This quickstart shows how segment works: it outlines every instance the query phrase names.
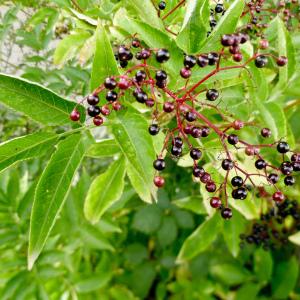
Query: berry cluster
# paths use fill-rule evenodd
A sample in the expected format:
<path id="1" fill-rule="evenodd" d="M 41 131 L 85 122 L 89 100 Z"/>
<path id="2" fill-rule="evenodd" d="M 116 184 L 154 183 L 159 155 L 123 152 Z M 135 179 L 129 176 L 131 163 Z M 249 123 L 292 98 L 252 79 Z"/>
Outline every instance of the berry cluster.
<path id="1" fill-rule="evenodd" d="M 149 133 L 155 137 L 162 129 L 166 135 L 163 147 L 153 164 L 156 173 L 153 182 L 159 188 L 164 186 L 165 180 L 161 173 L 166 167 L 165 156 L 169 153 L 174 160 L 188 153 L 193 161 L 193 179 L 204 185 L 207 192 L 212 195 L 209 199 L 211 207 L 219 209 L 224 219 L 229 219 L 233 215 L 228 202 L 229 193 L 232 199 L 245 201 L 249 193 L 250 189 L 249 185 L 256 187 L 254 177 L 263 178 L 266 184 L 273 188 L 272 197 L 276 203 L 284 202 L 284 195 L 277 186 L 280 176 L 284 176 L 284 184 L 289 187 L 295 183 L 294 173 L 300 171 L 300 155 L 291 151 L 289 145 L 284 141 L 275 141 L 262 144 L 252 144 L 243 140 L 238 132 L 246 126 L 251 125 L 223 112 L 214 102 L 220 98 L 221 92 L 213 86 L 209 88 L 202 88 L 203 84 L 209 79 L 222 71 L 236 69 L 249 72 L 248 65 L 253 64 L 258 68 L 266 67 L 270 58 L 275 60 L 279 67 L 285 66 L 288 62 L 286 57 L 277 57 L 272 54 L 260 52 L 268 47 L 268 40 L 262 40 L 259 47 L 253 56 L 245 60 L 240 49 L 241 44 L 251 42 L 251 38 L 244 30 L 231 34 L 226 34 L 221 37 L 220 43 L 223 48 L 219 52 L 200 53 L 196 55 L 183 54 L 183 68 L 177 71 L 183 83 L 173 91 L 167 87 L 172 79 L 162 65 L 172 57 L 168 49 L 149 49 L 135 35 L 129 45 L 122 45 L 118 47 L 115 56 L 121 68 L 127 68 L 122 75 L 107 77 L 103 83 L 90 95 L 84 98 L 80 103 L 87 103 L 87 114 L 93 118 L 94 126 L 100 126 L 112 110 L 118 111 L 122 109 L 121 98 L 133 99 L 148 109 L 151 114 L 152 121 L 148 129 Z M 222 162 L 216 162 L 225 174 L 222 182 L 218 183 L 214 176 L 203 168 L 203 156 L 209 150 L 200 145 L 210 134 L 218 138 L 221 150 Z M 283 161 L 279 165 L 273 165 L 264 158 L 261 153 L 261 149 L 273 149 L 278 152 Z M 256 171 L 249 173 L 237 160 L 236 154 L 242 150 L 245 156 L 253 158 Z M 192 75 L 192 69 L 196 67 L 203 68 L 210 66 L 206 75 L 196 83 L 189 84 L 189 79 Z M 216 123 L 208 118 L 202 109 L 212 110 L 223 120 Z M 161 129 L 161 120 L 165 117 L 175 121 L 176 125 L 171 128 L 167 127 Z M 272 135 L 271 129 L 263 128 L 260 135 L 264 139 L 270 139 Z M 75 109 L 69 117 L 74 121 L 79 121 L 80 113 Z M 225 9 L 218 4 L 215 8 L 216 13 L 222 13 Z M 231 65 L 222 66 L 223 61 L 230 62 Z M 99 105 L 101 97 L 105 98 L 103 105 Z"/>
<path id="2" fill-rule="evenodd" d="M 288 236 L 293 234 L 300 230 L 300 208 L 297 201 L 292 201 L 286 200 L 283 202 L 278 204 L 274 207 L 270 208 L 266 213 L 261 215 L 260 221 L 254 223 L 251 227 L 251 232 L 246 234 L 241 234 L 240 237 L 241 241 L 240 246 L 243 247 L 247 244 L 253 244 L 259 247 L 262 246 L 266 250 L 284 247 L 288 245 Z"/>

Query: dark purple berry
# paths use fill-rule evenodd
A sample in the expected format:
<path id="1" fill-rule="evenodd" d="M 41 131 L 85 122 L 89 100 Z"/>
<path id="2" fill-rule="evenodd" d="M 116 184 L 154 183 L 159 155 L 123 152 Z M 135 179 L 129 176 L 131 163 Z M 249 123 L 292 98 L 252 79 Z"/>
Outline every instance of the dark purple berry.
<path id="1" fill-rule="evenodd" d="M 228 143 L 232 145 L 236 145 L 239 141 L 239 140 L 238 136 L 234 134 L 230 134 L 227 138 Z"/>
<path id="2" fill-rule="evenodd" d="M 284 184 L 287 186 L 291 186 L 295 184 L 295 178 L 292 176 L 286 176 L 284 180 Z"/>
<path id="3" fill-rule="evenodd" d="M 149 126 L 148 130 L 151 136 L 152 134 L 153 136 L 158 134 L 160 130 L 159 126 L 157 124 L 153 124 Z"/>
<path id="4" fill-rule="evenodd" d="M 118 96 L 118 94 L 114 91 L 110 91 L 112 90 L 108 91 L 106 95 L 106 99 L 107 101 L 111 101 L 112 102 L 117 100 Z"/>
<path id="5" fill-rule="evenodd" d="M 186 69 L 185 67 L 181 69 L 180 72 L 181 77 L 185 79 L 189 78 L 191 75 L 191 70 L 187 68 Z"/>
<path id="6" fill-rule="evenodd" d="M 280 56 L 276 61 L 277 65 L 280 66 L 284 66 L 286 65 L 288 61 L 287 57 L 283 56 Z"/>
<path id="7" fill-rule="evenodd" d="M 168 113 L 172 112 L 175 108 L 175 106 L 173 102 L 171 102 L 167 101 L 169 102 L 165 102 L 163 106 L 163 108 L 164 112 Z"/>
<path id="8" fill-rule="evenodd" d="M 158 70 L 157 72 L 156 70 L 156 74 L 155 77 L 157 81 L 162 81 L 167 79 L 167 73 L 163 70 Z"/>
<path id="9" fill-rule="evenodd" d="M 221 199 L 218 197 L 212 197 L 210 200 L 210 206 L 213 208 L 219 208 L 222 204 Z"/>
<path id="10" fill-rule="evenodd" d="M 99 102 L 99 97 L 96 95 L 89 95 L 87 98 L 87 100 L 88 104 L 93 105 L 97 105 Z"/>
<path id="11" fill-rule="evenodd" d="M 227 171 L 232 169 L 234 166 L 234 164 L 232 160 L 228 159 L 224 159 L 222 162 L 222 168 Z"/>
<path id="12" fill-rule="evenodd" d="M 198 166 L 194 166 L 193 171 L 193 175 L 196 177 L 200 177 L 205 173 L 204 169 Z"/>
<path id="13" fill-rule="evenodd" d="M 148 96 L 147 95 L 144 91 L 136 89 L 133 94 L 136 99 L 139 103 L 144 103 L 148 100 Z"/>
<path id="14" fill-rule="evenodd" d="M 160 10 L 164 10 L 166 7 L 166 2 L 164 1 L 160 1 L 158 5 L 158 6 Z"/>
<path id="15" fill-rule="evenodd" d="M 210 128 L 205 126 L 203 126 L 201 130 L 201 136 L 204 137 L 208 137 L 208 136 L 210 132 Z"/>
<path id="16" fill-rule="evenodd" d="M 87 110 L 87 112 L 89 116 L 94 117 L 100 114 L 100 110 L 99 106 L 89 106 Z"/>
<path id="17" fill-rule="evenodd" d="M 189 68 L 188 69 L 192 68 L 196 65 L 197 61 L 197 58 L 195 56 L 191 55 L 186 55 L 184 58 L 184 64 L 185 68 Z"/>
<path id="18" fill-rule="evenodd" d="M 198 127 L 193 127 L 191 131 L 191 133 L 192 137 L 196 138 L 200 138 L 202 135 L 202 129 Z"/>
<path id="19" fill-rule="evenodd" d="M 280 167 L 281 172 L 285 175 L 291 175 L 293 171 L 293 167 L 292 163 L 286 161 L 282 163 Z"/>
<path id="20" fill-rule="evenodd" d="M 170 54 L 168 50 L 166 49 L 159 49 L 156 54 L 156 59 L 159 63 L 163 63 L 169 60 L 170 56 Z"/>
<path id="21" fill-rule="evenodd" d="M 212 52 L 207 55 L 208 60 L 208 64 L 210 65 L 214 65 L 218 62 L 219 58 L 219 57 L 218 53 Z"/>
<path id="22" fill-rule="evenodd" d="M 181 155 L 182 153 L 182 148 L 180 147 L 173 146 L 171 149 L 171 151 L 172 155 L 177 156 L 177 157 Z"/>
<path id="23" fill-rule="evenodd" d="M 219 3 L 218 3 L 215 8 L 215 12 L 218 13 L 222 13 L 224 11 L 224 7 L 223 4 Z"/>
<path id="24" fill-rule="evenodd" d="M 104 84 L 105 88 L 112 90 L 115 88 L 116 88 L 117 84 L 116 80 L 113 78 L 111 77 L 109 77 L 105 79 Z"/>
<path id="25" fill-rule="evenodd" d="M 93 122 L 95 126 L 101 126 L 102 125 L 104 121 L 102 117 L 100 116 L 96 116 L 93 118 Z"/>
<path id="26" fill-rule="evenodd" d="M 211 101 L 215 101 L 219 96 L 219 92 L 215 89 L 209 89 L 208 91 L 207 89 L 206 96 L 207 100 Z"/>
<path id="27" fill-rule="evenodd" d="M 232 186 L 237 187 L 241 187 L 243 185 L 243 181 L 242 177 L 238 176 L 236 176 L 232 178 L 231 182 Z"/>
<path id="28" fill-rule="evenodd" d="M 289 147 L 288 143 L 284 142 L 279 142 L 277 146 L 277 150 L 278 152 L 283 154 L 288 152 L 290 151 L 290 147 Z"/>
<path id="29" fill-rule="evenodd" d="M 221 210 L 221 215 L 223 219 L 227 219 L 226 220 L 231 218 L 232 216 L 232 210 L 229 208 L 225 208 Z"/>
<path id="30" fill-rule="evenodd" d="M 153 162 L 153 166 L 156 170 L 161 171 L 165 169 L 166 163 L 165 165 L 165 160 L 163 159 L 157 159 Z"/>
<path id="31" fill-rule="evenodd" d="M 225 47 L 232 46 L 234 43 L 234 37 L 232 35 L 228 34 L 224 34 L 221 38 L 221 44 Z"/>
<path id="32" fill-rule="evenodd" d="M 192 148 L 190 151 L 190 155 L 193 160 L 199 160 L 201 158 L 202 154 L 201 150 L 196 148 Z"/>
<path id="33" fill-rule="evenodd" d="M 136 81 L 140 83 L 141 82 L 142 82 L 146 79 L 146 75 L 147 76 L 145 71 L 141 70 L 139 70 L 135 75 L 135 77 Z"/>
<path id="34" fill-rule="evenodd" d="M 186 113 L 185 118 L 188 122 L 192 122 L 196 120 L 197 117 L 196 114 L 190 111 Z"/>
<path id="35" fill-rule="evenodd" d="M 212 181 L 210 181 L 206 183 L 205 187 L 208 192 L 211 193 L 215 192 L 217 187 L 216 188 L 216 184 Z"/>
<path id="36" fill-rule="evenodd" d="M 266 168 L 267 164 L 263 159 L 258 159 L 257 161 L 256 159 L 255 166 L 257 169 L 261 170 L 265 168 Z"/>
<path id="37" fill-rule="evenodd" d="M 268 58 L 265 56 L 263 55 L 259 55 L 261 56 L 257 56 L 255 60 L 255 63 L 256 67 L 261 68 L 265 67 L 265 66 L 268 62 Z"/>
<path id="38" fill-rule="evenodd" d="M 181 138 L 180 137 L 176 137 L 172 140 L 172 144 L 177 147 L 182 147 L 183 146 L 183 142 Z"/>
<path id="39" fill-rule="evenodd" d="M 200 65 L 198 66 L 202 68 L 208 65 L 209 61 L 207 56 L 205 55 L 200 55 L 197 59 L 197 64 Z"/>
<path id="40" fill-rule="evenodd" d="M 272 173 L 268 175 L 268 180 L 271 184 L 275 184 L 279 181 L 279 177 L 278 174 Z"/>
<path id="41" fill-rule="evenodd" d="M 270 129 L 268 128 L 263 128 L 261 131 L 261 133 L 262 137 L 267 138 L 271 137 L 272 133 Z"/>

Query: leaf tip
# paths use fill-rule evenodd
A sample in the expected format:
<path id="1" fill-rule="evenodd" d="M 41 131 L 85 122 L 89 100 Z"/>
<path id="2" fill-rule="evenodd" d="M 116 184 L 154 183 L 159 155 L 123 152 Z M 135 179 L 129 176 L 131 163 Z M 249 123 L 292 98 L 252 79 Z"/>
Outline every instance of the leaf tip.
<path id="1" fill-rule="evenodd" d="M 39 255 L 40 254 L 36 252 L 30 253 L 29 251 L 28 258 L 27 268 L 29 271 L 32 270 L 33 266 Z"/>

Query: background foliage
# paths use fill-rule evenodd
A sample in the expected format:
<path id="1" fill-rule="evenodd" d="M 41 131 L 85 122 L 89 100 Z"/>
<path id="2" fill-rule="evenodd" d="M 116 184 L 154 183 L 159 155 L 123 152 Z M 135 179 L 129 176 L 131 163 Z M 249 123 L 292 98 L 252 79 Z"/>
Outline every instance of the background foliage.
<path id="1" fill-rule="evenodd" d="M 154 143 L 147 133 L 148 124 L 145 118 L 134 110 L 112 116 L 107 127 L 88 132 L 70 122 L 68 116 L 74 104 L 63 99 L 77 100 L 103 81 L 106 75 L 118 73 L 110 47 L 120 43 L 129 35 L 138 32 L 150 47 L 166 47 L 172 52 L 172 60 L 165 65 L 172 77 L 174 87 L 182 61 L 182 50 L 191 53 L 209 50 L 215 46 L 218 35 L 199 35 L 192 39 L 194 33 L 207 31 L 209 12 L 202 8 L 200 16 L 196 12 L 205 1 L 189 1 L 186 14 L 184 9 L 178 10 L 166 23 L 181 33 L 175 41 L 166 32 L 150 0 L 118 0 L 36 1 L 25 0 L 21 1 L 4 1 L 0 7 L 0 70 L 7 75 L 0 74 L 0 136 L 1 142 L 10 141 L 0 145 L 0 285 L 1 299 L 237 299 L 300 299 L 299 266 L 299 234 L 291 238 L 286 247 L 267 252 L 252 245 L 241 250 L 239 235 L 247 231 L 259 216 L 262 201 L 254 195 L 252 200 L 235 206 L 234 217 L 228 222 L 222 220 L 218 214 L 210 216 L 205 191 L 192 181 L 187 158 L 178 162 L 169 161 L 168 185 L 157 194 L 157 204 L 147 204 L 156 193 L 151 186 L 153 158 L 162 141 Z M 289 56 L 290 66 L 281 71 L 275 87 L 272 80 L 276 75 L 272 69 L 263 74 L 252 69 L 255 86 L 249 83 L 249 95 L 245 97 L 243 83 L 246 79 L 233 72 L 226 72 L 210 81 L 207 85 L 217 84 L 222 90 L 222 109 L 231 110 L 240 119 L 256 118 L 271 128 L 277 138 L 288 137 L 289 142 L 297 148 L 299 144 L 299 123 L 300 71 L 299 66 L 300 34 L 296 31 L 290 34 L 285 30 L 281 20 L 274 20 L 268 30 L 269 40 L 278 38 L 279 44 L 271 44 L 280 54 Z M 228 13 L 215 30 L 220 34 L 233 31 L 243 9 L 242 1 L 227 1 Z M 298 183 L 290 193 L 290 198 L 298 200 L 300 191 Z M 207 163 L 217 155 L 217 150 L 206 157 Z M 170 0 L 167 5 L 172 8 L 178 1 Z M 193 80 L 204 76 L 201 69 Z M 244 133 L 252 139 L 251 131 Z"/>

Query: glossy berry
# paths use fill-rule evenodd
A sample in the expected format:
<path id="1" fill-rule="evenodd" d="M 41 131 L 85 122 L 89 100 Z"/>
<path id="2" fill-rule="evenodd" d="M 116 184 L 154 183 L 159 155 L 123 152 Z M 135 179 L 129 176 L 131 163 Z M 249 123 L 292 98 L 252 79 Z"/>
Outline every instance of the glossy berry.
<path id="1" fill-rule="evenodd" d="M 133 94 L 136 99 L 139 103 L 144 103 L 148 100 L 148 96 L 147 95 L 144 91 L 140 90 L 135 90 Z"/>
<path id="2" fill-rule="evenodd" d="M 163 108 L 164 112 L 168 113 L 172 112 L 175 108 L 175 106 L 173 102 L 165 102 L 163 106 Z"/>
<path id="3" fill-rule="evenodd" d="M 245 153 L 247 156 L 251 156 L 255 155 L 259 153 L 259 149 L 255 147 L 251 146 L 247 146 L 245 149 Z"/>
<path id="4" fill-rule="evenodd" d="M 176 137 L 172 140 L 172 144 L 177 147 L 182 147 L 183 146 L 183 142 L 181 138 L 180 137 Z"/>
<path id="5" fill-rule="evenodd" d="M 156 59 L 159 63 L 163 63 L 169 60 L 170 56 L 170 54 L 168 50 L 166 49 L 159 49 L 156 54 Z"/>
<path id="6" fill-rule="evenodd" d="M 233 164 L 232 160 L 228 159 L 224 159 L 222 162 L 222 168 L 227 171 L 232 169 L 234 166 L 234 162 Z"/>
<path id="7" fill-rule="evenodd" d="M 126 68 L 128 64 L 128 61 L 120 61 L 120 67 L 122 68 Z"/>
<path id="8" fill-rule="evenodd" d="M 199 160 L 201 158 L 202 154 L 201 150 L 196 148 L 192 148 L 190 151 L 190 155 L 193 160 Z"/>
<path id="9" fill-rule="evenodd" d="M 212 197 L 210 200 L 210 206 L 213 208 L 219 208 L 222 204 L 221 199 L 218 197 Z"/>
<path id="10" fill-rule="evenodd" d="M 197 61 L 197 58 L 195 56 L 191 55 L 186 55 L 184 58 L 184 66 L 187 68 L 192 68 L 196 65 Z"/>
<path id="11" fill-rule="evenodd" d="M 220 3 L 216 5 L 215 10 L 216 13 L 222 13 L 224 11 L 224 7 L 222 3 L 221 5 Z"/>
<path id="12" fill-rule="evenodd" d="M 110 110 L 108 106 L 107 105 L 103 105 L 100 110 L 102 115 L 107 116 L 110 114 Z"/>
<path id="13" fill-rule="evenodd" d="M 139 70 L 135 75 L 135 80 L 140 83 L 141 82 L 143 82 L 146 78 L 147 76 L 145 71 L 141 70 Z"/>
<path id="14" fill-rule="evenodd" d="M 165 80 L 161 80 L 163 81 L 156 81 L 156 86 L 163 89 L 164 88 L 166 87 L 167 83 L 167 81 Z"/>
<path id="15" fill-rule="evenodd" d="M 231 135 L 228 135 L 227 139 L 228 143 L 232 145 L 236 145 L 239 141 L 239 140 L 238 136 L 234 134 L 229 134 Z"/>
<path id="16" fill-rule="evenodd" d="M 205 172 L 201 175 L 200 180 L 202 183 L 206 183 L 210 181 L 211 181 L 211 175 L 209 173 Z"/>
<path id="17" fill-rule="evenodd" d="M 233 55 L 233 60 L 236 62 L 241 62 L 243 59 L 243 57 L 241 53 L 237 53 Z"/>
<path id="18" fill-rule="evenodd" d="M 291 157 L 291 161 L 294 162 L 300 162 L 300 154 L 298 153 L 294 153 Z"/>
<path id="19" fill-rule="evenodd" d="M 90 105 L 97 105 L 99 102 L 99 97 L 96 95 L 89 95 L 87 98 L 87 103 Z"/>
<path id="20" fill-rule="evenodd" d="M 167 79 L 167 73 L 163 70 L 157 70 L 155 76 L 156 80 L 161 81 L 163 81 Z"/>
<path id="21" fill-rule="evenodd" d="M 89 106 L 87 110 L 88 115 L 92 117 L 94 117 L 100 114 L 100 108 L 97 106 Z"/>
<path id="22" fill-rule="evenodd" d="M 295 178 L 292 176 L 286 176 L 284 179 L 284 184 L 287 186 L 291 186 L 295 184 Z"/>
<path id="23" fill-rule="evenodd" d="M 292 163 L 293 167 L 293 169 L 295 172 L 299 172 L 300 170 L 300 162 L 297 161 Z"/>
<path id="24" fill-rule="evenodd" d="M 193 175 L 196 177 L 201 177 L 205 172 L 206 171 L 202 168 L 198 166 L 194 166 L 193 171 Z"/>
<path id="25" fill-rule="evenodd" d="M 74 109 L 70 114 L 70 119 L 75 122 L 80 120 L 80 114 L 78 110 Z"/>
<path id="26" fill-rule="evenodd" d="M 210 65 L 214 65 L 218 62 L 219 58 L 219 57 L 218 53 L 212 52 L 207 55 L 208 60 L 208 64 Z"/>
<path id="27" fill-rule="evenodd" d="M 164 186 L 165 182 L 164 178 L 160 176 L 155 176 L 153 181 L 156 187 L 160 188 Z"/>
<path id="28" fill-rule="evenodd" d="M 181 69 L 180 72 L 180 76 L 185 79 L 189 78 L 191 75 L 191 70 L 187 68 L 186 69 L 185 67 Z"/>
<path id="29" fill-rule="evenodd" d="M 292 163 L 286 161 L 282 163 L 280 167 L 281 172 L 285 175 L 291 175 L 293 171 L 293 167 Z"/>
<path id="30" fill-rule="evenodd" d="M 207 191 L 207 192 L 211 193 L 215 192 L 217 187 L 216 188 L 216 184 L 212 181 L 210 181 L 206 183 L 205 187 Z"/>
<path id="31" fill-rule="evenodd" d="M 242 177 L 238 176 L 236 176 L 232 178 L 231 182 L 232 186 L 237 187 L 241 187 L 243 185 L 243 181 Z"/>
<path id="32" fill-rule="evenodd" d="M 223 219 L 227 219 L 226 220 L 231 218 L 232 216 L 232 210 L 229 208 L 225 208 L 221 210 L 221 215 Z"/>
<path id="33" fill-rule="evenodd" d="M 288 60 L 285 56 L 280 56 L 276 61 L 277 65 L 280 66 L 285 66 L 287 64 Z"/>
<path id="34" fill-rule="evenodd" d="M 137 48 L 141 47 L 140 46 L 140 41 L 136 38 L 134 38 L 132 42 L 132 47 Z"/>
<path id="35" fill-rule="evenodd" d="M 267 49 L 269 46 L 269 44 L 268 40 L 262 39 L 264 40 L 260 40 L 259 43 L 259 48 L 262 49 Z"/>
<path id="36" fill-rule="evenodd" d="M 130 84 L 128 80 L 124 78 L 121 78 L 119 82 L 118 81 L 118 86 L 121 90 L 125 90 L 129 88 L 130 86 Z"/>
<path id="37" fill-rule="evenodd" d="M 196 126 L 192 128 L 191 133 L 192 137 L 196 138 L 200 138 L 202 135 L 202 129 L 198 127 L 197 128 Z"/>
<path id="38" fill-rule="evenodd" d="M 173 155 L 178 157 L 179 156 L 181 156 L 182 152 L 182 148 L 180 147 L 173 146 L 171 149 L 172 156 Z"/>
<path id="39" fill-rule="evenodd" d="M 141 59 L 148 59 L 151 55 L 151 51 L 148 49 L 142 49 L 142 51 L 140 53 Z"/>
<path id="40" fill-rule="evenodd" d="M 235 199 L 242 200 L 246 199 L 247 195 L 248 192 L 247 192 L 246 188 L 242 187 L 240 187 L 232 191 L 232 197 Z"/>
<path id="41" fill-rule="evenodd" d="M 205 55 L 201 55 L 197 58 L 197 62 L 198 66 L 202 68 L 208 65 L 209 61 L 207 56 Z"/>
<path id="42" fill-rule="evenodd" d="M 276 191 L 273 195 L 272 197 L 275 202 L 279 203 L 283 202 L 285 198 L 282 192 L 278 191 Z"/>
<path id="43" fill-rule="evenodd" d="M 284 142 L 280 142 L 279 144 L 278 142 L 277 149 L 278 152 L 283 154 L 288 152 L 290 151 L 290 147 L 289 147 L 288 143 Z"/>
<path id="44" fill-rule="evenodd" d="M 118 57 L 120 61 L 126 61 L 131 59 L 132 57 L 132 55 L 130 51 L 127 47 L 123 46 L 120 46 L 118 50 Z"/>
<path id="45" fill-rule="evenodd" d="M 160 130 L 159 126 L 157 124 L 153 124 L 149 126 L 148 130 L 151 136 L 152 134 L 153 136 L 158 134 Z"/>
<path id="46" fill-rule="evenodd" d="M 107 101 L 111 101 L 112 102 L 117 100 L 118 96 L 118 94 L 114 91 L 108 91 L 106 95 L 106 99 Z"/>
<path id="47" fill-rule="evenodd" d="M 240 43 L 242 44 L 246 43 L 249 39 L 249 38 L 248 34 L 244 33 L 240 33 L 239 35 Z"/>
<path id="48" fill-rule="evenodd" d="M 116 88 L 117 84 L 116 80 L 113 78 L 109 77 L 105 79 L 104 84 L 105 88 L 112 90 L 112 89 Z"/>
<path id="49" fill-rule="evenodd" d="M 153 162 L 153 166 L 156 170 L 161 171 L 165 169 L 166 163 L 165 165 L 165 160 L 163 159 L 157 159 Z"/>
<path id="50" fill-rule="evenodd" d="M 215 101 L 219 96 L 219 92 L 215 89 L 209 89 L 208 91 L 207 89 L 206 96 L 207 100 L 211 101 Z"/>
<path id="51" fill-rule="evenodd" d="M 225 47 L 232 46 L 234 43 L 234 38 L 233 36 L 228 34 L 224 34 L 221 38 L 221 44 Z"/>
<path id="52" fill-rule="evenodd" d="M 93 122 L 95 126 L 101 126 L 102 125 L 104 121 L 102 117 L 100 116 L 96 116 L 93 118 Z"/>
<path id="53" fill-rule="evenodd" d="M 263 128 L 261 131 L 261 136 L 265 138 L 267 138 L 271 137 L 272 133 L 270 129 L 268 128 Z"/>
<path id="54" fill-rule="evenodd" d="M 262 159 L 258 159 L 255 163 L 255 167 L 260 170 L 264 169 L 265 167 L 266 169 L 267 163 Z"/>
<path id="55" fill-rule="evenodd" d="M 259 55 L 261 56 L 257 56 L 255 60 L 255 63 L 256 67 L 261 68 L 265 67 L 265 66 L 268 62 L 268 58 L 265 56 L 263 55 Z"/>
<path id="56" fill-rule="evenodd" d="M 160 4 L 159 2 L 158 6 L 160 10 L 164 10 L 166 7 L 166 2 L 164 1 L 160 1 Z"/>
<path id="57" fill-rule="evenodd" d="M 275 184 L 279 181 L 279 177 L 278 174 L 272 173 L 268 175 L 268 180 L 271 184 Z"/>
<path id="58" fill-rule="evenodd" d="M 145 102 L 146 106 L 148 107 L 152 107 L 156 104 L 155 103 L 154 99 L 150 98 L 148 98 Z"/>
<path id="59" fill-rule="evenodd" d="M 237 46 L 230 46 L 229 48 L 229 52 L 232 54 L 236 54 L 240 53 L 240 48 Z"/>
<path id="60" fill-rule="evenodd" d="M 196 114 L 190 111 L 186 113 L 185 118 L 188 122 L 192 122 L 196 120 L 197 117 Z"/>
<path id="61" fill-rule="evenodd" d="M 244 126 L 244 122 L 243 122 L 240 120 L 236 120 L 232 123 L 232 127 L 236 130 L 239 130 L 243 128 Z"/>
<path id="62" fill-rule="evenodd" d="M 210 132 L 210 128 L 205 126 L 204 125 L 201 129 L 201 136 L 204 137 L 208 137 L 208 136 Z"/>

